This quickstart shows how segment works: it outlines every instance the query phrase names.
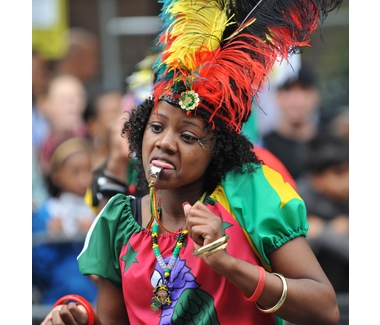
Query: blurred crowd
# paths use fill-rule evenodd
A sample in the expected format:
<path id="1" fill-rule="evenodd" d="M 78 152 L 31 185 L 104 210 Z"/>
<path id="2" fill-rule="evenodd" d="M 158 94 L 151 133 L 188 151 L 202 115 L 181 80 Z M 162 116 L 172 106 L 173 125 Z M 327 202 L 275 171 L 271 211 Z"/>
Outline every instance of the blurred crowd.
<path id="1" fill-rule="evenodd" d="M 33 253 L 33 304 L 52 304 L 63 295 L 74 293 L 81 295 L 94 304 L 96 299 L 96 278 L 85 278 L 79 273 L 76 258 L 83 246 L 85 236 L 97 214 L 111 196 L 119 192 L 138 196 L 146 194 L 136 189 L 137 176 L 133 169 L 134 157 L 129 151 L 127 140 L 120 136 L 122 123 L 129 116 L 125 113 L 148 95 L 153 76 L 149 68 L 158 52 L 153 52 L 140 62 L 135 73 L 127 78 L 125 91 L 101 89 L 99 79 L 100 52 L 98 39 L 88 31 L 78 28 L 71 28 L 69 36 L 69 49 L 64 57 L 54 62 L 47 61 L 36 52 L 32 52 L 32 139 L 33 161 L 32 183 Z M 339 108 L 328 124 L 321 125 L 320 120 L 321 93 L 314 69 L 294 61 L 289 70 L 290 63 L 282 63 L 288 71 L 270 85 L 263 85 L 253 119 L 248 121 L 243 130 L 252 141 L 260 159 L 277 169 L 305 201 L 310 225 L 307 240 L 332 283 L 337 293 L 348 293 L 349 289 L 349 152 L 349 139 L 348 106 Z"/>
<path id="2" fill-rule="evenodd" d="M 82 249 L 85 235 L 88 231 L 98 212 L 111 196 L 119 192 L 136 195 L 140 194 L 135 185 L 137 175 L 131 169 L 127 172 L 127 167 L 132 165 L 127 142 L 120 135 L 122 125 L 126 116 L 124 112 L 128 110 L 126 98 L 127 94 L 116 89 L 106 90 L 101 89 L 99 80 L 99 43 L 97 37 L 89 31 L 81 28 L 70 28 L 68 36 L 68 51 L 61 59 L 52 61 L 46 60 L 37 52 L 32 52 L 32 219 L 33 244 L 32 263 L 33 304 L 52 304 L 60 297 L 71 292 L 79 294 L 94 303 L 96 298 L 96 277 L 90 278 L 83 277 L 78 269 L 76 258 Z"/>

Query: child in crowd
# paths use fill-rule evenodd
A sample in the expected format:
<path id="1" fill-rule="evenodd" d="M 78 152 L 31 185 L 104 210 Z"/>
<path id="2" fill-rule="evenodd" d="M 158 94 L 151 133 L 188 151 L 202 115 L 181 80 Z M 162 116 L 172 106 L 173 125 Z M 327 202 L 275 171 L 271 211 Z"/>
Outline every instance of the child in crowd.
<path id="1" fill-rule="evenodd" d="M 94 301 L 96 294 L 96 287 L 90 278 L 81 276 L 78 268 L 76 258 L 83 244 L 85 234 L 89 229 L 96 216 L 84 201 L 85 192 L 91 181 L 91 166 L 88 140 L 84 138 L 69 138 L 58 145 L 52 154 L 50 162 L 51 166 L 49 177 L 51 183 L 50 190 L 51 197 L 37 210 L 33 212 L 33 238 L 38 239 L 43 233 L 47 241 L 33 248 L 33 285 L 41 294 L 41 303 L 52 303 L 61 296 L 74 290 L 80 292 L 90 300 Z"/>
<path id="2" fill-rule="evenodd" d="M 87 206 L 84 202 L 84 196 L 87 188 L 91 181 L 91 163 L 89 160 L 89 143 L 87 139 L 81 138 L 70 138 L 59 145 L 52 154 L 51 161 L 51 169 L 49 177 L 52 185 L 51 192 L 54 196 L 46 204 L 46 208 L 49 214 L 49 218 L 47 221 L 47 229 L 52 232 L 61 234 L 64 237 L 71 237 L 86 233 L 95 217 L 91 210 Z"/>

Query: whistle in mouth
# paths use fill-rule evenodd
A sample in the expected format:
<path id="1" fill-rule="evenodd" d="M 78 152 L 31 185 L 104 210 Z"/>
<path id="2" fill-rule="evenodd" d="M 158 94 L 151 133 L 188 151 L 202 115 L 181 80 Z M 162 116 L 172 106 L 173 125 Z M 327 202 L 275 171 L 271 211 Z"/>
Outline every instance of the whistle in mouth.
<path id="1" fill-rule="evenodd" d="M 163 168 L 152 165 L 150 171 L 150 176 L 151 178 L 158 179 L 160 174 L 162 170 L 162 169 Z"/>

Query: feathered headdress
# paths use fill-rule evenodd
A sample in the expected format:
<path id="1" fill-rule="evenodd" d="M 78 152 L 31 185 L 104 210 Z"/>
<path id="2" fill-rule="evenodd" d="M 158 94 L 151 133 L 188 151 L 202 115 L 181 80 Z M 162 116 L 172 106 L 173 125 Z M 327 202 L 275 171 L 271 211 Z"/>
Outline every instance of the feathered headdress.
<path id="1" fill-rule="evenodd" d="M 209 112 L 209 122 L 214 128 L 214 118 L 220 118 L 231 131 L 240 133 L 242 125 L 248 118 L 261 85 L 278 57 L 286 60 L 290 54 L 295 53 L 300 47 L 309 46 L 310 35 L 326 17 L 327 13 L 338 7 L 343 0 L 240 0 L 159 0 L 163 5 L 160 16 L 163 23 L 163 29 L 157 44 L 162 46 L 163 50 L 153 66 L 155 77 L 153 92 L 154 101 L 164 100 L 179 106 L 190 114 L 196 115 L 200 110 Z"/>

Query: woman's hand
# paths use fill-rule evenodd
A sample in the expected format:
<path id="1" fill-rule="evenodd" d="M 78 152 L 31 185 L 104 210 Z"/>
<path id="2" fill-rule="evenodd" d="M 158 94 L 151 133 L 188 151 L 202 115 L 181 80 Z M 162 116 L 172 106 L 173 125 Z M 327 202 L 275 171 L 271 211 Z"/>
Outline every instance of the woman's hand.
<path id="1" fill-rule="evenodd" d="M 69 302 L 71 303 L 59 305 L 53 308 L 50 312 L 45 318 L 40 325 L 50 325 L 54 324 L 67 325 L 86 325 L 88 321 L 88 316 L 86 311 L 84 307 L 73 302 Z"/>
<path id="2" fill-rule="evenodd" d="M 213 213 L 201 202 L 197 201 L 192 207 L 189 203 L 184 203 L 183 206 L 186 219 L 186 225 L 189 232 L 189 236 L 193 239 L 195 248 L 197 249 L 203 246 L 211 243 L 216 240 L 220 238 L 224 235 L 222 227 L 222 222 L 221 218 Z"/>
<path id="3" fill-rule="evenodd" d="M 206 205 L 198 201 L 192 206 L 188 203 L 184 203 L 183 206 L 186 219 L 186 226 L 189 232 L 189 236 L 194 242 L 194 248 L 197 250 L 205 246 L 223 238 L 225 236 L 222 225 L 222 219 L 209 210 Z M 214 252 L 208 249 L 204 250 L 210 254 L 208 255 L 207 253 L 199 255 L 207 264 L 215 270 L 222 261 L 223 254 L 228 257 L 226 250 L 224 249 L 228 244 L 228 243 L 223 242 L 224 248 L 219 245 L 217 246 L 221 249 Z"/>

